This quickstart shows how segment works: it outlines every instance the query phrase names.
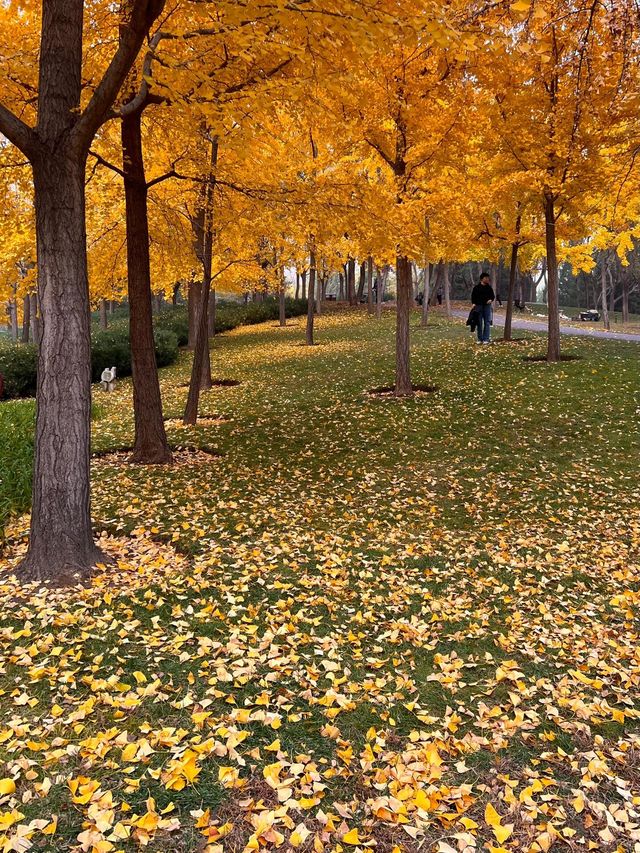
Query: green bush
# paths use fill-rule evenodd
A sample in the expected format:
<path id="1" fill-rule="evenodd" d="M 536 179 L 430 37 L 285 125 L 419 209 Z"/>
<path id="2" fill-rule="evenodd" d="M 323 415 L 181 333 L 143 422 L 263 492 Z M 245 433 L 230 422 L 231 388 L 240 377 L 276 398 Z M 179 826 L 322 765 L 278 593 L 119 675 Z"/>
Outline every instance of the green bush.
<path id="1" fill-rule="evenodd" d="M 28 509 L 31 498 L 35 408 L 34 401 L 11 401 L 0 406 L 0 472 L 0 543 L 3 536 L 3 529 L 6 522 L 10 517 Z"/>
<path id="2" fill-rule="evenodd" d="M 158 368 L 164 367 L 170 365 L 175 362 L 178 356 L 179 350 L 178 338 L 174 332 L 162 329 L 156 329 L 154 333 L 156 359 Z"/>
<path id="3" fill-rule="evenodd" d="M 37 347 L 32 344 L 14 344 L 12 345 L 0 345 L 0 372 L 4 379 L 4 397 L 13 398 L 34 396 L 36 391 Z"/>

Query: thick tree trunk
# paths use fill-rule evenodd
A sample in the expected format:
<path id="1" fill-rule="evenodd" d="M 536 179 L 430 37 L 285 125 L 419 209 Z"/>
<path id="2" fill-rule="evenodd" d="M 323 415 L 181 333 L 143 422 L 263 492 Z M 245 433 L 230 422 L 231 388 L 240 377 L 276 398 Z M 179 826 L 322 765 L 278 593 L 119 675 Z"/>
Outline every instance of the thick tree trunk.
<path id="1" fill-rule="evenodd" d="M 355 306 L 357 302 L 355 286 L 355 268 L 356 260 L 350 257 L 347 267 L 347 280 L 348 300 L 350 306 Z"/>
<path id="2" fill-rule="evenodd" d="M 101 329 L 106 330 L 108 327 L 107 299 L 101 299 L 99 308 L 100 312 L 100 325 Z"/>
<path id="3" fill-rule="evenodd" d="M 559 306 L 558 267 L 557 265 L 554 198 L 551 192 L 547 191 L 544 196 L 545 208 L 545 230 L 548 304 L 548 337 L 547 362 L 556 362 L 560 360 L 560 329 Z"/>
<path id="4" fill-rule="evenodd" d="M 315 295 L 316 273 L 316 262 L 315 253 L 312 249 L 310 256 L 309 281 L 308 288 L 308 299 L 307 318 L 305 338 L 307 346 L 314 346 L 314 305 Z"/>
<path id="5" fill-rule="evenodd" d="M 608 307 L 607 302 L 607 254 L 603 251 L 601 254 L 601 295 L 602 305 L 603 325 L 606 330 L 610 330 L 610 324 Z"/>
<path id="6" fill-rule="evenodd" d="M 431 270 L 432 266 L 429 262 L 425 260 L 423 275 L 424 284 L 423 291 L 423 298 L 421 316 L 421 327 L 425 329 L 428 325 L 430 289 Z"/>
<path id="7" fill-rule="evenodd" d="M 91 381 L 90 360 L 90 312 L 87 273 L 85 212 L 84 159 L 62 149 L 34 164 L 39 301 L 43 316 L 38 361 L 36 435 L 30 542 L 28 552 L 17 573 L 23 580 L 53 580 L 57 583 L 71 583 L 81 579 L 102 556 L 92 539 L 89 486 Z"/>
<path id="8" fill-rule="evenodd" d="M 22 343 L 28 343 L 30 338 L 30 324 L 31 304 L 29 294 L 23 298 L 23 313 L 22 336 Z"/>
<path id="9" fill-rule="evenodd" d="M 369 255 L 367 261 L 367 294 L 368 298 L 367 302 L 369 315 L 374 313 L 373 288 L 373 259 L 371 255 Z"/>
<path id="10" fill-rule="evenodd" d="M 412 282 L 410 260 L 405 256 L 398 256 L 396 260 L 396 277 L 397 297 L 396 320 L 396 369 L 395 396 L 411 396 L 413 392 L 410 376 L 410 317 Z"/>
<path id="11" fill-rule="evenodd" d="M 126 219 L 130 346 L 131 350 L 135 433 L 134 447 L 130 462 L 142 464 L 166 464 L 172 461 L 163 419 L 162 404 L 156 359 L 153 329 L 146 177 L 144 167 L 141 128 L 142 111 L 139 110 L 124 117 L 121 122 Z"/>
<path id="12" fill-rule="evenodd" d="M 36 293 L 32 293 L 30 297 L 31 307 L 30 312 L 31 316 L 32 336 L 33 340 L 36 345 L 39 345 L 40 331 L 40 320 L 38 310 L 38 301 Z"/>

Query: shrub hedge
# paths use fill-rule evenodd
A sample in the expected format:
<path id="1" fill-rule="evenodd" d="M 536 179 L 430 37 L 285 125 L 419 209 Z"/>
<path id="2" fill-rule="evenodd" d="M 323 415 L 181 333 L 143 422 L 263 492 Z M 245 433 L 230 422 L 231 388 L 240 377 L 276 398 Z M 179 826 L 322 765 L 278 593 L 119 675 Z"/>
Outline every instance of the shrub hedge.
<path id="1" fill-rule="evenodd" d="M 93 329 L 91 337 L 92 354 L 91 359 L 92 381 L 99 381 L 103 368 L 115 366 L 118 378 L 131 375 L 131 360 L 127 317 L 120 317 L 106 330 Z M 0 372 L 4 380 L 4 398 L 34 397 L 36 391 L 37 350 L 34 344 L 0 344 Z M 179 347 L 188 343 L 188 317 L 186 305 L 168 309 L 154 317 L 156 359 L 159 367 L 169 366 L 177 359 Z M 239 326 L 259 323 L 278 318 L 279 312 L 278 299 L 269 298 L 260 303 L 251 303 L 246 306 L 240 303 L 221 301 L 216 306 L 216 333 L 227 331 Z M 286 299 L 286 317 L 299 316 L 307 312 L 306 300 Z"/>

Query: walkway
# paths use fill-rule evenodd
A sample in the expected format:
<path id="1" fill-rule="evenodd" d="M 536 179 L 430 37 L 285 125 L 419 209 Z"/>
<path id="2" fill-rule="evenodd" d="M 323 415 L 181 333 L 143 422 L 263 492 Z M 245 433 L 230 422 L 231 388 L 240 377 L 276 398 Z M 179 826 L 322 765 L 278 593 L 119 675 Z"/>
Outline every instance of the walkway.
<path id="1" fill-rule="evenodd" d="M 561 325 L 560 330 L 561 334 L 566 335 L 587 337 L 640 343 L 640 334 L 617 332 L 594 329 L 588 326 L 580 327 Z M 514 315 L 512 322 L 512 328 L 537 332 L 547 332 L 547 322 L 523 319 Z M 494 326 L 504 326 L 505 320 L 504 314 L 496 313 L 494 319 Z M 466 320 L 469 312 L 464 310 L 452 309 L 453 316 Z"/>

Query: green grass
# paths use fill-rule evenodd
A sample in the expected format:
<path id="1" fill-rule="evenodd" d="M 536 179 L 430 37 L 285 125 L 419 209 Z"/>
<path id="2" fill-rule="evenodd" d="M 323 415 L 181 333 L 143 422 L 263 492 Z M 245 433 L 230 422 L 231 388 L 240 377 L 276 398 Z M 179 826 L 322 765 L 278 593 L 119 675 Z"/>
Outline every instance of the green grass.
<path id="1" fill-rule="evenodd" d="M 362 312 L 318 318 L 318 347 L 304 349 L 302 320 L 280 329 L 272 322 L 215 339 L 213 375 L 240 380 L 240 385 L 203 394 L 201 414 L 227 416 L 214 426 L 168 428 L 171 444 L 215 447 L 221 455 L 204 464 L 148 469 L 95 462 L 92 512 L 105 546 L 119 556 L 119 567 L 87 590 L 31 598 L 7 581 L 0 644 L 0 716 L 30 724 L 29 738 L 70 745 L 62 760 L 28 750 L 20 732 L 0 741 L 0 777 L 19 773 L 21 794 L 33 789 L 14 762 L 25 754 L 34 759 L 38 777 L 88 775 L 140 814 L 150 794 L 161 808 L 173 801 L 181 832 L 153 838 L 148 850 L 197 849 L 199 834 L 190 813 L 200 808 L 225 809 L 249 796 L 220 785 L 217 768 L 234 765 L 251 789 L 275 755 L 265 749 L 277 736 L 283 757 L 310 756 L 322 771 L 345 767 L 337 751 L 350 743 L 355 758 L 348 773 L 326 776 L 325 813 L 336 803 L 352 803 L 356 826 L 372 790 L 358 758 L 372 726 L 395 756 L 420 732 L 443 743 L 447 786 L 472 784 L 480 823 L 485 798 L 502 807 L 498 771 L 517 781 L 516 795 L 538 773 L 557 779 L 556 791 L 569 811 L 575 787 L 594 793 L 579 773 L 594 749 L 610 757 L 617 775 L 633 774 L 622 758 L 638 738 L 640 666 L 635 652 L 640 585 L 639 530 L 640 441 L 636 425 L 640 394 L 636 344 L 563 338 L 563 348 L 581 359 L 557 365 L 524 362 L 523 357 L 545 351 L 543 335 L 514 346 L 476 347 L 462 325 L 436 320 L 431 330 L 413 329 L 413 381 L 437 386 L 437 392 L 410 400 L 370 398 L 365 391 L 393 379 L 393 316 L 376 321 Z M 160 746 L 130 774 L 123 772 L 119 746 L 102 755 L 78 744 L 99 732 L 126 732 L 130 742 L 169 727 L 186 732 L 183 745 L 198 743 L 231 725 L 250 733 L 240 749 L 246 765 L 226 755 L 206 755 L 198 781 L 180 791 L 168 791 L 156 775 L 179 750 Z M 113 395 L 94 395 L 94 448 L 126 447 L 133 437 L 130 381 L 123 381 Z M 57 782 L 48 798 L 27 802 L 26 817 L 62 814 L 55 850 L 72 849 L 88 807 L 70 803 L 66 785 Z M 30 463 L 31 404 L 0 405 L 1 451 L 26 474 Z M 165 414 L 181 414 L 191 355 L 184 352 L 161 376 Z M 140 672 L 160 683 L 160 693 L 122 707 Z M 234 723 L 233 713 L 265 709 L 282 717 L 280 729 L 263 722 Z M 351 704 L 333 719 L 320 701 L 335 687 Z M 77 731 L 67 719 L 92 695 L 97 703 Z M 12 512 L 24 508 L 29 492 L 15 499 L 3 479 L 2 494 Z M 194 726 L 191 713 L 203 703 L 212 716 L 202 730 Z M 615 786 L 602 778 L 603 798 L 621 804 Z M 27 693 L 37 705 L 16 705 L 14 691 Z M 575 679 L 574 671 L 604 683 L 600 689 Z M 622 724 L 612 719 L 610 708 L 631 710 Z M 54 703 L 65 709 L 57 723 L 49 714 Z M 580 823 L 584 838 L 599 839 Z M 28 621 L 29 639 L 17 636 Z M 469 771 L 455 769 L 463 757 Z M 121 849 L 138 849 L 131 839 Z"/>
<path id="2" fill-rule="evenodd" d="M 9 401 L 0 404 L 0 541 L 6 520 L 16 513 L 28 509 L 31 495 L 31 475 L 33 452 L 33 435 L 35 415 L 35 401 Z"/>

